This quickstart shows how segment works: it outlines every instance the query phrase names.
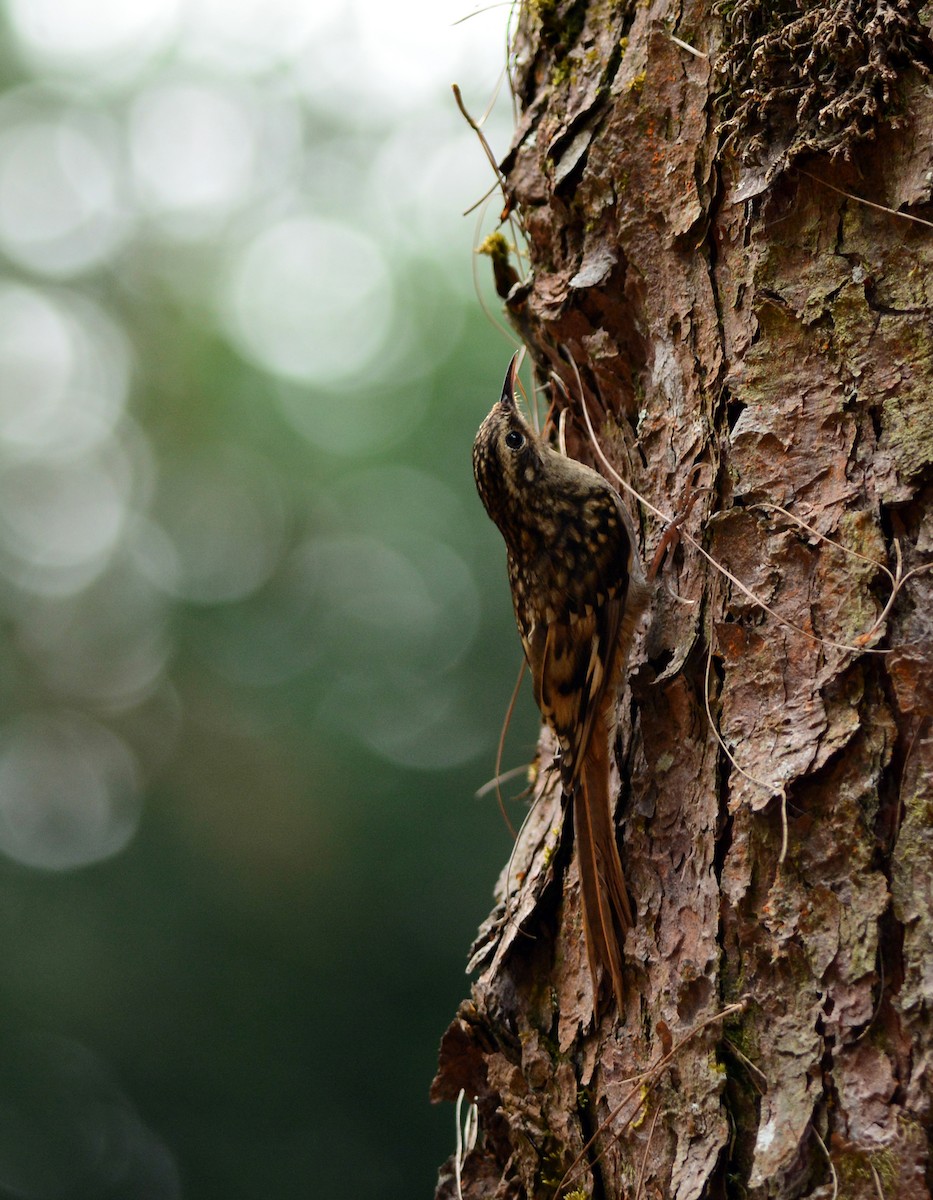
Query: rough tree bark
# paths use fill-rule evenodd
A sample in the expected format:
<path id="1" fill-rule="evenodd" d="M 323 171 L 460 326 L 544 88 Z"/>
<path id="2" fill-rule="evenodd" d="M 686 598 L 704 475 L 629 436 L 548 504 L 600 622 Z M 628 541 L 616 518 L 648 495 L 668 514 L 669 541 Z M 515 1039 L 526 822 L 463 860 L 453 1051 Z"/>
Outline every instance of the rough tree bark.
<path id="1" fill-rule="evenodd" d="M 914 1200 L 933 1196 L 933 572 L 911 575 L 886 609 L 895 575 L 930 561 L 933 542 L 933 98 L 929 76 L 931 8 L 906 0 L 685 0 L 536 0 L 523 5 L 515 45 L 515 86 L 522 113 L 503 172 L 526 235 L 531 272 L 509 290 L 505 307 L 530 348 L 540 381 L 558 375 L 571 408 L 569 452 L 598 463 L 581 417 L 584 400 L 608 458 L 658 510 L 675 511 L 697 466 L 704 486 L 684 528 L 740 582 L 730 582 L 685 541 L 667 566 L 631 663 L 618 740 L 620 846 L 638 921 L 627 942 L 627 1011 L 592 1028 L 576 876 L 547 739 L 542 742 L 535 808 L 477 946 L 478 979 L 443 1040 L 434 1099 L 476 1098 L 481 1135 L 460 1172 L 463 1197 L 832 1197 Z M 646 555 L 657 544 L 663 522 L 639 506 Z M 438 1197 L 457 1195 L 454 1164 L 442 1169 Z"/>

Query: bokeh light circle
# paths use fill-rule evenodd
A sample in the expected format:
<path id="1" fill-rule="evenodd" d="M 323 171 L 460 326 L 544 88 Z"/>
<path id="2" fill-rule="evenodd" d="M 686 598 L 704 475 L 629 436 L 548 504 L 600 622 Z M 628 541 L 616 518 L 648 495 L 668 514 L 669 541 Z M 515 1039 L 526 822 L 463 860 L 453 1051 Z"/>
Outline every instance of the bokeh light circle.
<path id="1" fill-rule="evenodd" d="M 124 550 L 88 588 L 64 597 L 37 598 L 31 594 L 9 605 L 16 624 L 18 648 L 31 657 L 46 687 L 70 703 L 89 703 L 112 714 L 141 704 L 159 687 L 173 647 L 168 628 L 169 602 L 136 567 L 130 554 Z"/>
<path id="2" fill-rule="evenodd" d="M 431 393 L 428 379 L 409 380 L 403 385 L 395 385 L 389 380 L 381 387 L 376 380 L 340 393 L 339 397 L 330 392 L 298 387 L 289 383 L 283 384 L 276 397 L 289 424 L 311 444 L 332 454 L 351 459 L 386 450 L 409 435 L 429 408 Z"/>
<path id="3" fill-rule="evenodd" d="M 278 560 L 284 533 L 285 507 L 274 469 L 264 458 L 236 445 L 217 447 L 211 458 L 196 456 L 177 462 L 158 488 L 154 506 L 154 521 L 137 524 L 135 549 L 144 571 L 161 589 L 176 597 L 198 604 L 228 603 L 248 597 L 268 579 Z"/>
<path id="4" fill-rule="evenodd" d="M 144 90 L 134 103 L 130 116 L 131 157 L 138 190 L 143 204 L 155 213 L 179 216 L 221 215 L 244 202 L 254 188 L 258 134 L 255 107 L 231 87 L 200 80 L 165 81 Z M 204 232 L 199 224 L 193 227 L 196 233 Z"/>
<path id="5" fill-rule="evenodd" d="M 84 453 L 108 439 L 125 407 L 129 389 L 130 351 L 123 331 L 92 301 L 66 293 L 48 291 L 0 280 L 0 441 L 7 456 L 28 457 Z"/>
<path id="6" fill-rule="evenodd" d="M 66 594 L 86 585 L 103 570 L 122 537 L 133 483 L 130 464 L 114 445 L 107 445 L 107 453 L 97 453 L 70 460 L 22 460 L 9 463 L 0 470 L 0 550 L 7 561 L 0 560 L 0 569 L 24 588 L 46 594 Z"/>
<path id="7" fill-rule="evenodd" d="M 388 266 L 378 246 L 370 237 L 339 223 L 310 216 L 299 216 L 281 220 L 258 234 L 236 258 L 226 304 L 228 330 L 241 353 L 262 368 L 286 378 L 318 383 L 344 382 L 365 373 L 386 339 L 392 320 L 394 299 Z"/>
<path id="8" fill-rule="evenodd" d="M 318 3 L 297 3 L 293 0 L 186 0 L 182 51 L 188 59 L 209 64 L 225 71 L 255 72 L 279 64 L 297 54 L 321 26 L 339 16 L 339 7 Z"/>
<path id="9" fill-rule="evenodd" d="M 37 106 L 35 110 L 16 113 L 17 104 L 5 107 L 1 115 L 5 118 L 0 133 L 0 248 L 13 261 L 29 270 L 55 277 L 67 277 L 101 265 L 111 257 L 126 235 L 126 222 L 119 195 L 120 178 L 111 131 L 103 118 L 76 110 L 57 112 Z"/>
<path id="10" fill-rule="evenodd" d="M 179 1200 L 182 1193 L 174 1157 L 155 1132 L 145 1125 L 128 1099 L 123 1095 L 104 1062 L 79 1042 L 41 1032 L 20 1032 L 14 1022 L 5 1022 L 0 1041 L 0 1193 L 11 1200 L 73 1200 L 78 1196 L 130 1196 L 143 1200 Z"/>
<path id="11" fill-rule="evenodd" d="M 23 55 L 42 68 L 81 72 L 91 82 L 96 71 L 98 79 L 135 73 L 143 62 L 162 47 L 175 30 L 181 0 L 60 0 L 6 0 L 10 23 Z"/>
<path id="12" fill-rule="evenodd" d="M 140 814 L 140 782 L 134 757 L 124 742 L 109 730 L 84 715 L 66 710 L 57 713 L 26 715 L 0 729 L 0 851 L 25 865 L 53 870 L 74 869 L 109 857 L 123 849 L 136 831 Z"/>

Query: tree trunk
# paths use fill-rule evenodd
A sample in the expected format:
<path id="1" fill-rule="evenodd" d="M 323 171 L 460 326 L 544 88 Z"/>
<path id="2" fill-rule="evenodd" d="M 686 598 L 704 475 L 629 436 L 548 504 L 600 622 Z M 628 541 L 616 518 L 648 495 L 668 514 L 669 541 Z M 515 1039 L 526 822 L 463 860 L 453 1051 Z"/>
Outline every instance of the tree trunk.
<path id="1" fill-rule="evenodd" d="M 439 1195 L 485 1197 L 828 1197 L 916 1200 L 933 1195 L 933 572 L 905 576 L 933 550 L 933 92 L 929 79 L 931 6 L 882 0 L 611 4 L 603 0 L 528 0 L 518 25 L 514 82 L 522 113 L 503 173 L 527 240 L 531 274 L 510 289 L 505 305 L 559 406 L 569 406 L 568 452 L 601 465 L 582 416 L 585 403 L 606 456 L 647 502 L 671 516 L 700 485 L 684 529 L 731 577 L 685 537 L 664 566 L 620 703 L 617 830 L 637 923 L 626 942 L 627 998 L 624 1014 L 610 1007 L 594 1030 L 571 836 L 544 736 L 534 806 L 477 947 L 478 979 L 443 1040 L 434 1099 L 476 1099 L 481 1137 L 458 1171 L 453 1160 L 442 1169 Z M 665 528 L 659 516 L 632 502 L 649 556 Z"/>

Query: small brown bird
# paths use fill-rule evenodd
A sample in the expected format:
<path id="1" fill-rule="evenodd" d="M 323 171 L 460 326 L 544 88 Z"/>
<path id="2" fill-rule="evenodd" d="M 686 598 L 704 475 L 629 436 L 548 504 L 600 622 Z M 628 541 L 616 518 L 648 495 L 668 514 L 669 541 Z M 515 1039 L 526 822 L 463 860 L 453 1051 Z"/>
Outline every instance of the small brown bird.
<path id="1" fill-rule="evenodd" d="M 581 886 L 585 938 L 597 1017 L 600 966 L 608 972 L 620 1012 L 624 1003 L 622 942 L 634 921 L 619 856 L 609 786 L 610 749 L 617 698 L 634 630 L 648 594 L 629 516 L 616 490 L 596 471 L 549 448 L 523 418 L 514 400 L 518 353 L 509 364 L 501 397 L 480 427 L 473 446 L 474 475 L 481 500 L 506 541 L 509 577 L 517 625 L 532 675 L 535 699 L 560 746 L 562 782 L 572 807 Z"/>

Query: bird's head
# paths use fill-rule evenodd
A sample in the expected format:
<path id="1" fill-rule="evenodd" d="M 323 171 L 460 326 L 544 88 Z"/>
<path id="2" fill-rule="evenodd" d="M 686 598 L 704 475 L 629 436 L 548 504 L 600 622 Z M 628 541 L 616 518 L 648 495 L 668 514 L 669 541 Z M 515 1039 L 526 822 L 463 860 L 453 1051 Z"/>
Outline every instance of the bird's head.
<path id="1" fill-rule="evenodd" d="M 473 467 L 478 492 L 490 516 L 503 531 L 517 519 L 516 508 L 521 508 L 523 496 L 532 488 L 542 471 L 546 449 L 533 429 L 521 414 L 515 401 L 515 387 L 520 350 L 513 357 L 508 368 L 500 397 L 481 425 L 473 445 Z"/>

